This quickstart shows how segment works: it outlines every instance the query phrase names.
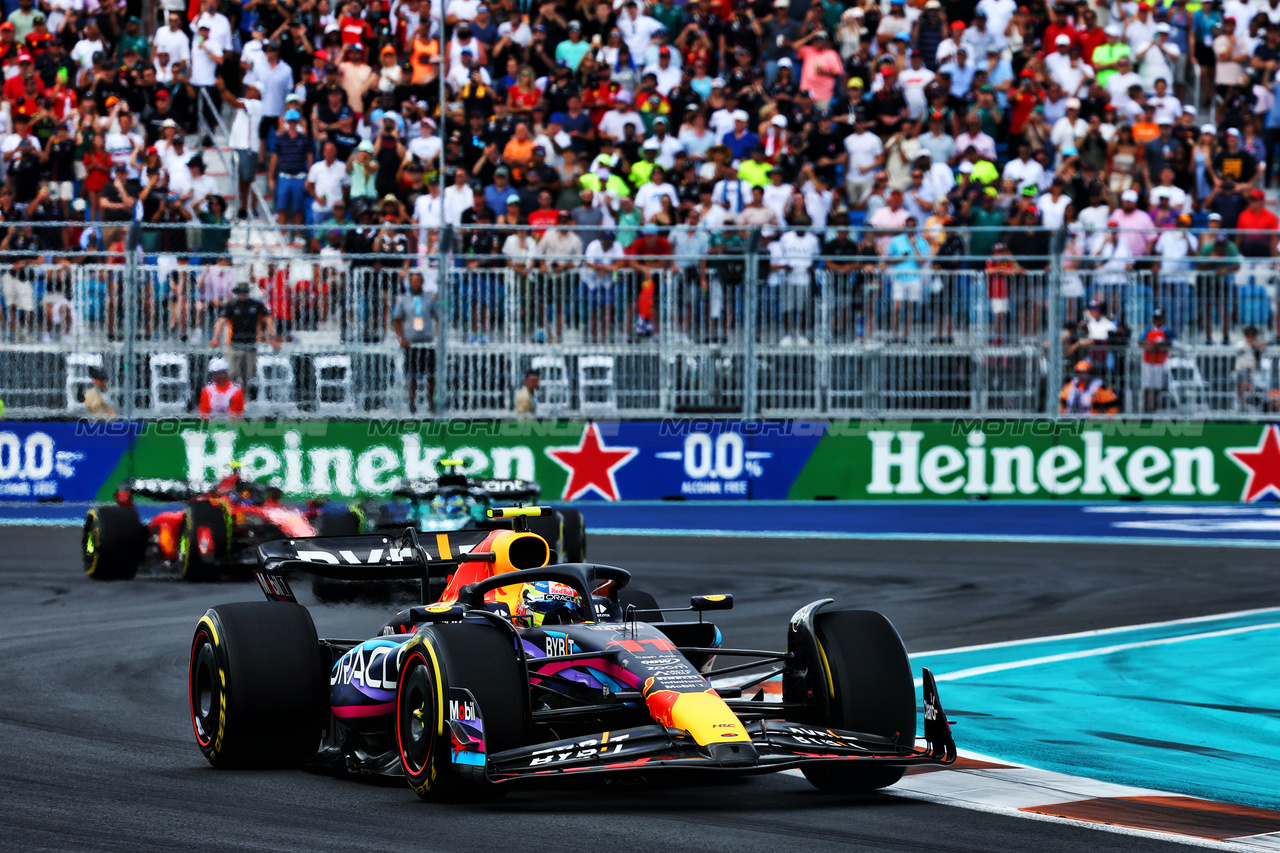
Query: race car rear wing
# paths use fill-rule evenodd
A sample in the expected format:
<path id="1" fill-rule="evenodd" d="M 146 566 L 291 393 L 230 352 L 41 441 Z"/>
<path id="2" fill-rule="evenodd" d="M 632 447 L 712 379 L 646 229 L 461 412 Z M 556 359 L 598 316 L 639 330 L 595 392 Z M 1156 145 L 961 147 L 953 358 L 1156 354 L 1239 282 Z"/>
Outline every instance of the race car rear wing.
<path id="1" fill-rule="evenodd" d="M 507 478 L 477 478 L 464 480 L 466 486 L 484 492 L 493 500 L 506 501 L 536 502 L 540 496 L 540 486 L 536 483 L 528 480 Z M 442 482 L 436 479 L 410 481 L 402 484 L 392 491 L 393 496 L 420 499 L 427 499 L 436 495 L 444 485 L 461 485 L 454 482 Z"/>
<path id="2" fill-rule="evenodd" d="M 463 562 L 494 562 L 497 558 L 497 553 L 473 550 L 491 535 L 492 531 L 461 531 L 420 536 L 414 528 L 406 528 L 402 536 L 393 539 L 384 535 L 364 535 L 276 540 L 261 544 L 258 549 L 259 564 L 253 573 L 268 600 L 297 602 L 283 573 L 295 571 L 337 580 L 374 580 L 421 579 L 423 597 L 427 594 L 431 578 L 443 576 Z"/>

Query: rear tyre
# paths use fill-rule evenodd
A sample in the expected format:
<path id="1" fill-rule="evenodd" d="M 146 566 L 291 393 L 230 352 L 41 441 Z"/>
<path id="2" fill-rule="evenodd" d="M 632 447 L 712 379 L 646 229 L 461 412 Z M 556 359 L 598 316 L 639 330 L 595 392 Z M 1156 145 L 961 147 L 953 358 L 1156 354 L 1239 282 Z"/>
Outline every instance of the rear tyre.
<path id="1" fill-rule="evenodd" d="M 229 524 L 223 509 L 208 501 L 192 501 L 185 510 L 179 534 L 179 561 L 182 577 L 187 581 L 200 582 L 215 580 L 220 576 L 219 562 L 228 552 Z"/>
<path id="2" fill-rule="evenodd" d="M 564 552 L 564 562 L 571 563 L 580 563 L 586 561 L 586 534 L 582 512 L 575 510 L 560 510 L 559 514 L 561 518 L 561 535 Z"/>
<path id="3" fill-rule="evenodd" d="M 314 623 L 303 606 L 285 602 L 250 602 L 221 605 L 208 610 L 198 623 L 192 645 L 189 678 L 190 707 L 197 743 L 207 760 L 217 768 L 297 767 L 315 756 L 327 721 L 326 670 Z"/>
<path id="4" fill-rule="evenodd" d="M 816 622 L 816 635 L 833 687 L 828 718 L 820 722 L 835 728 L 892 738 L 900 747 L 911 747 L 914 743 L 916 724 L 916 699 L 910 663 L 901 638 L 887 618 L 873 611 L 835 610 L 819 612 Z M 802 771 L 811 784 L 824 792 L 844 794 L 865 793 L 893 785 L 902 778 L 905 768 L 879 765 L 852 766 L 848 763 L 833 762 L 802 767 Z"/>
<path id="5" fill-rule="evenodd" d="M 458 624 L 437 625 L 423 631 L 407 650 L 397 691 L 397 743 L 408 784 L 423 800 L 476 801 L 493 800 L 505 795 L 506 789 L 484 780 L 482 767 L 452 763 L 452 736 L 447 716 L 451 688 L 467 689 L 475 699 L 482 719 L 486 755 L 526 744 L 528 737 L 528 681 L 517 660 L 511 636 L 489 624 Z"/>
<path id="6" fill-rule="evenodd" d="M 146 552 L 147 532 L 133 506 L 103 506 L 90 510 L 86 515 L 82 533 L 82 556 L 86 575 L 95 580 L 125 580 L 134 578 Z"/>
<path id="7" fill-rule="evenodd" d="M 359 515 L 353 511 L 348 510 L 341 512 L 320 514 L 317 518 L 315 525 L 317 535 L 325 537 L 334 536 L 350 536 L 360 534 L 362 525 Z M 311 581 L 312 592 L 319 601 L 334 602 L 352 601 L 358 596 L 360 584 L 356 582 L 344 581 L 312 576 Z"/>

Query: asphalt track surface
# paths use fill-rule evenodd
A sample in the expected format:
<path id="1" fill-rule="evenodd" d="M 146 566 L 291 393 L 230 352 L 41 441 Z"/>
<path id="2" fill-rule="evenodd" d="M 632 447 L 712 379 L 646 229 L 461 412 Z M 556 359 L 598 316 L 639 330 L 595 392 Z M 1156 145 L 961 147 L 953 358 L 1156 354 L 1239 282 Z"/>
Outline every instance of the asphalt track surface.
<path id="1" fill-rule="evenodd" d="M 875 850 L 894 851 L 1136 851 L 1177 849 L 1167 842 L 990 814 L 882 795 L 850 799 L 819 795 L 803 780 L 786 774 L 695 786 L 590 784 L 516 792 L 497 804 L 479 807 L 423 804 L 406 787 L 365 783 L 302 772 L 223 772 L 208 767 L 194 743 L 185 693 L 189 645 L 196 619 L 211 604 L 261 598 L 253 582 L 194 586 L 161 577 L 111 584 L 91 583 L 78 570 L 78 530 L 0 527 L 0 842 L 0 850 L 286 850 L 597 851 L 603 849 L 683 851 Z M 729 644 L 780 646 L 786 620 L 794 610 L 817 597 L 882 611 L 894 621 L 912 652 L 1277 605 L 1274 551 L 1140 546 L 701 539 L 593 537 L 591 559 L 632 569 L 636 583 L 669 604 L 695 593 L 734 592 L 737 607 L 719 618 Z M 385 620 L 386 607 L 348 605 L 312 608 L 322 636 L 366 636 Z"/>

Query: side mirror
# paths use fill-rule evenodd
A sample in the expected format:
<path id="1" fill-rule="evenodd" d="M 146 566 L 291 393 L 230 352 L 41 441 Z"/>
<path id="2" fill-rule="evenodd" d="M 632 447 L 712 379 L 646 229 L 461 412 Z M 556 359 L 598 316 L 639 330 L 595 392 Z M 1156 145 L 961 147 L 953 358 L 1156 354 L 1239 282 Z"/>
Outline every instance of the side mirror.
<path id="1" fill-rule="evenodd" d="M 708 611 L 729 610 L 733 608 L 733 596 L 728 594 L 720 594 L 716 595 L 703 595 L 691 597 L 691 609 L 697 611 Z"/>

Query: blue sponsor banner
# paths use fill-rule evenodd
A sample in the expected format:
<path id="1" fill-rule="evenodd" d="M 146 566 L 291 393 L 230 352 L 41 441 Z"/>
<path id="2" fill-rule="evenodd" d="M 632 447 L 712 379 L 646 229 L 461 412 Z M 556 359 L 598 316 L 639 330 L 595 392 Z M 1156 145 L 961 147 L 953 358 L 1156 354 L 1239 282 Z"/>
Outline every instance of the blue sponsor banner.
<path id="1" fill-rule="evenodd" d="M 134 425 L 120 422 L 22 422 L 0 421 L 0 502 L 66 501 L 86 502 L 94 499 L 104 481 L 112 473 L 131 444 L 134 431 Z"/>
<path id="2" fill-rule="evenodd" d="M 792 483 L 810 458 L 824 432 L 825 422 L 714 420 L 679 419 L 675 420 L 619 423 L 616 437 L 610 442 L 636 450 L 634 459 L 617 470 L 618 497 L 627 500 L 654 500 L 680 498 L 691 500 L 786 500 Z"/>

